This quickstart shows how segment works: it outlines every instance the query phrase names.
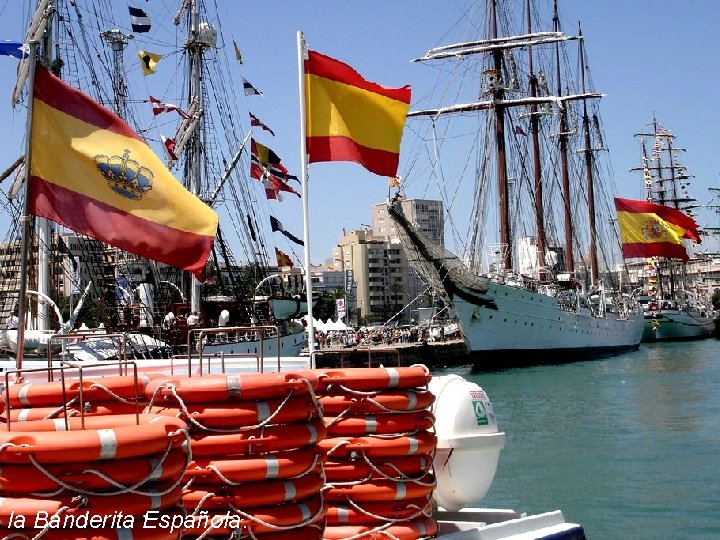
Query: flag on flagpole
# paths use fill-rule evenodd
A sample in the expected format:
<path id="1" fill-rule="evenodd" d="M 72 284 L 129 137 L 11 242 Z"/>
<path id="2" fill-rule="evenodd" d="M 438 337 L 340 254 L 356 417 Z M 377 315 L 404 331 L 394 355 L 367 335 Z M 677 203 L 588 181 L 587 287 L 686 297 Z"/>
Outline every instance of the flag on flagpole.
<path id="1" fill-rule="evenodd" d="M 168 138 L 161 134 L 161 139 L 164 145 L 164 146 L 168 160 L 172 162 L 178 161 L 177 155 L 175 154 L 176 142 L 174 139 Z"/>
<path id="2" fill-rule="evenodd" d="M 248 228 L 252 241 L 257 241 L 257 238 L 254 225 L 251 217 L 250 214 L 246 214 Z"/>
<path id="3" fill-rule="evenodd" d="M 75 231 L 134 254 L 192 272 L 200 280 L 212 247 L 218 224 L 218 216 L 211 208 L 184 188 L 136 133 L 115 114 L 38 65 L 35 78 L 31 132 L 32 161 L 29 165 L 28 203 L 30 212 L 34 215 L 46 218 Z"/>
<path id="4" fill-rule="evenodd" d="M 269 148 L 251 138 L 251 160 L 250 177 L 259 180 L 264 184 L 267 190 L 271 186 L 276 191 L 284 191 L 289 192 L 301 197 L 300 193 L 290 186 L 286 181 L 291 177 L 279 158 L 276 153 Z"/>
<path id="5" fill-rule="evenodd" d="M 365 80 L 355 69 L 340 61 L 314 51 L 308 51 L 307 58 L 304 62 L 306 118 L 306 139 L 309 162 L 346 161 L 357 162 L 369 171 L 382 176 L 396 176 L 398 167 L 400 144 L 411 97 L 411 87 L 390 88 Z"/>
<path id="6" fill-rule="evenodd" d="M 273 131 L 267 125 L 262 122 L 254 115 L 250 112 L 249 113 L 250 117 L 251 127 L 255 126 L 260 127 L 264 130 L 270 132 L 273 136 L 275 135 Z"/>
<path id="7" fill-rule="evenodd" d="M 235 52 L 236 59 L 238 60 L 240 64 L 243 64 L 243 60 L 241 52 L 237 44 L 233 39 L 233 43 Z"/>
<path id="8" fill-rule="evenodd" d="M 156 116 L 162 113 L 176 111 L 183 119 L 189 118 L 189 115 L 177 106 L 173 104 L 169 103 L 163 102 L 150 95 L 149 97 L 151 104 L 152 102 L 153 114 Z"/>
<path id="9" fill-rule="evenodd" d="M 264 188 L 267 200 L 277 200 L 278 202 L 282 202 L 283 198 L 279 192 L 273 184 L 269 181 L 268 176 L 265 175 L 260 181 Z"/>
<path id="10" fill-rule="evenodd" d="M 294 267 L 293 263 L 290 257 L 286 254 L 277 248 L 275 248 L 276 257 L 277 261 L 278 267 Z"/>
<path id="11" fill-rule="evenodd" d="M 264 95 L 262 92 L 257 89 L 248 81 L 243 77 L 242 80 L 243 80 L 243 84 L 244 92 L 246 96 L 257 95 Z"/>
<path id="12" fill-rule="evenodd" d="M 151 27 L 151 23 L 150 19 L 147 15 L 142 9 L 128 6 L 129 11 L 131 20 L 131 25 L 133 32 L 141 33 L 148 32 Z"/>
<path id="13" fill-rule="evenodd" d="M 21 59 L 27 56 L 29 52 L 29 48 L 22 43 L 15 41 L 4 41 L 0 43 L 0 55 L 7 56 L 11 56 L 16 58 Z"/>
<path id="14" fill-rule="evenodd" d="M 284 227 L 280 221 L 271 215 L 270 217 L 271 227 L 272 232 L 280 232 L 290 240 L 295 243 L 299 245 L 304 246 L 304 242 L 290 233 L 284 229 Z"/>
<path id="15" fill-rule="evenodd" d="M 698 225 L 693 219 L 682 212 L 673 208 L 649 202 L 626 199 L 615 198 L 615 202 L 624 258 L 640 258 L 658 256 L 688 260 L 687 252 L 683 243 L 683 239 L 689 239 L 697 243 L 701 243 L 698 231 Z"/>
<path id="16" fill-rule="evenodd" d="M 399 188 L 401 184 L 400 179 L 397 177 L 393 176 L 388 178 L 388 187 L 393 188 Z"/>
<path id="17" fill-rule="evenodd" d="M 137 52 L 141 62 L 141 67 L 144 75 L 148 75 L 156 73 L 156 66 L 157 64 L 163 56 L 159 54 L 141 50 Z"/>

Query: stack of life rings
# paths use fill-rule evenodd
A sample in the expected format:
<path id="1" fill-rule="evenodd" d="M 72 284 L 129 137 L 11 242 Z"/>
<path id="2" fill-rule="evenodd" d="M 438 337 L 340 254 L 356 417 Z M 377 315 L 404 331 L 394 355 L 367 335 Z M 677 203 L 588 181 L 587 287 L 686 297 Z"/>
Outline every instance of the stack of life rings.
<path id="1" fill-rule="evenodd" d="M 323 406 L 328 435 L 320 444 L 327 455 L 325 496 L 328 507 L 324 539 L 331 540 L 350 538 L 368 540 L 381 539 L 414 540 L 437 535 L 437 523 L 431 516 L 431 496 L 436 482 L 431 470 L 436 438 L 433 432 L 434 418 L 429 409 L 435 399 L 427 387 L 432 375 L 424 365 L 393 368 L 360 368 L 316 370 L 320 378 L 318 396 Z"/>
<path id="2" fill-rule="evenodd" d="M 324 454 L 318 443 L 326 434 L 320 405 L 314 394 L 319 383 L 318 376 L 311 371 L 298 372 L 207 375 L 200 377 L 156 377 L 146 386 L 147 412 L 181 419 L 188 423 L 191 439 L 192 460 L 187 469 L 182 498 L 186 516 L 183 539 L 250 538 L 260 540 L 321 539 L 326 510 L 322 495 Z"/>
<path id="3" fill-rule="evenodd" d="M 189 461 L 187 424 L 179 418 L 125 412 L 145 383 L 134 377 L 109 377 L 101 379 L 69 380 L 58 382 L 17 384 L 6 389 L 7 402 L 3 401 L 4 412 L 0 429 L 0 539 L 19 539 L 69 540 L 89 538 L 96 540 L 118 540 L 128 538 L 139 540 L 168 540 L 181 538 L 182 529 L 172 530 L 160 521 L 182 515 L 182 481 Z M 86 398 L 98 398 L 103 401 L 124 403 L 123 413 L 108 415 L 92 412 L 86 415 L 68 403 L 79 405 L 81 393 Z"/>

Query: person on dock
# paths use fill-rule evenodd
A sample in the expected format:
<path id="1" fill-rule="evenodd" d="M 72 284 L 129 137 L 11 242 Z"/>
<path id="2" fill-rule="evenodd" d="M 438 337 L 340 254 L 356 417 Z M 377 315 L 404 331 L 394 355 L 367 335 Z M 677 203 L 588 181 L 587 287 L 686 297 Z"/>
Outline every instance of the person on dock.
<path id="1" fill-rule="evenodd" d="M 187 318 L 187 325 L 188 327 L 192 327 L 198 325 L 199 321 L 199 317 L 197 311 L 193 311 Z"/>

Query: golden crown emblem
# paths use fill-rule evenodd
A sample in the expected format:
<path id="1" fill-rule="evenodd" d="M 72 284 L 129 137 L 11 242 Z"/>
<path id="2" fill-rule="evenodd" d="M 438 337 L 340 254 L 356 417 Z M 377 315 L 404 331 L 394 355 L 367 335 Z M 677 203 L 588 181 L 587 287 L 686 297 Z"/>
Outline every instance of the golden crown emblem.
<path id="1" fill-rule="evenodd" d="M 100 172 L 105 178 L 110 188 L 116 193 L 126 198 L 137 200 L 141 199 L 143 195 L 152 189 L 152 181 L 154 174 L 149 168 L 142 166 L 135 160 L 129 159 L 130 151 L 126 148 L 122 157 L 117 155 L 111 156 L 98 154 L 94 158 L 97 167 Z"/>

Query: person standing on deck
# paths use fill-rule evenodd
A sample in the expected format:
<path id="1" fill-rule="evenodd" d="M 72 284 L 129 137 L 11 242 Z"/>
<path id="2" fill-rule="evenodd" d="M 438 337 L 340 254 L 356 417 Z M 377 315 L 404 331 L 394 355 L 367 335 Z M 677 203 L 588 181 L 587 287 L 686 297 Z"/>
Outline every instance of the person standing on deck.
<path id="1" fill-rule="evenodd" d="M 19 319 L 17 315 L 17 309 L 15 309 L 8 317 L 6 321 L 6 328 L 9 330 L 14 329 L 12 330 L 17 330 L 19 326 Z"/>

